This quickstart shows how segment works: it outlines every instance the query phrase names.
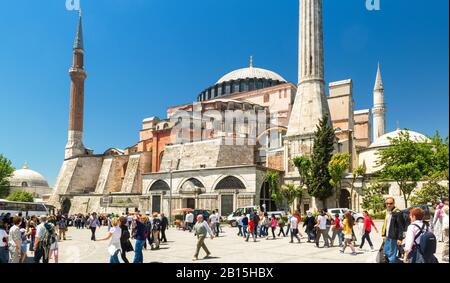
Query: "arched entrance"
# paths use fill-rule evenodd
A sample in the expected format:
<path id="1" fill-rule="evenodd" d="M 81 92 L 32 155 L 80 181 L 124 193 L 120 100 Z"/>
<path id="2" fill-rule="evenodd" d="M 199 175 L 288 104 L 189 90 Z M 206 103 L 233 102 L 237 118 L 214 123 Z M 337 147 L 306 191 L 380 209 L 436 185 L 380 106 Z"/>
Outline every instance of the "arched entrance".
<path id="1" fill-rule="evenodd" d="M 220 199 L 220 214 L 224 216 L 232 213 L 237 207 L 235 207 L 235 202 L 237 202 L 237 194 L 242 190 L 246 190 L 244 183 L 238 178 L 234 176 L 228 176 L 220 180 L 220 182 L 216 185 L 215 190 L 219 193 Z"/>
<path id="2" fill-rule="evenodd" d="M 70 211 L 71 206 L 71 202 L 70 199 L 66 198 L 62 203 L 61 208 L 61 214 L 68 214 Z"/>
<path id="3" fill-rule="evenodd" d="M 340 193 L 340 197 L 339 202 L 340 208 L 349 208 L 350 204 L 350 192 L 348 190 L 344 189 L 342 189 Z"/>
<path id="4" fill-rule="evenodd" d="M 149 190 L 152 195 L 151 210 L 151 212 L 158 212 L 158 213 L 162 212 L 162 195 L 169 191 L 170 189 L 169 185 L 164 181 L 163 180 L 159 180 L 152 184 L 152 185 Z"/>
<path id="5" fill-rule="evenodd" d="M 277 209 L 275 202 L 273 201 L 271 197 L 270 186 L 268 182 L 264 182 L 261 188 L 260 197 L 260 205 L 262 210 L 269 211 L 276 211 Z"/>
<path id="6" fill-rule="evenodd" d="M 182 203 L 183 208 L 189 208 L 193 209 L 200 208 L 199 205 L 199 199 L 198 201 L 199 195 L 200 195 L 206 192 L 205 187 L 201 181 L 195 178 L 191 178 L 183 182 L 183 183 L 180 188 L 179 191 L 183 198 Z"/>

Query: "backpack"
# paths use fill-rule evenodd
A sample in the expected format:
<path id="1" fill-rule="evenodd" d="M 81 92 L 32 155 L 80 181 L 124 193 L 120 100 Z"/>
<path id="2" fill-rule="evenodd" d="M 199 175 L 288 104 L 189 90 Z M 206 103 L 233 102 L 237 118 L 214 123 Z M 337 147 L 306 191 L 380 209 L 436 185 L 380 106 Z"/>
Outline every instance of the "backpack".
<path id="1" fill-rule="evenodd" d="M 160 230 L 160 226 L 161 222 L 159 219 L 154 219 L 152 227 L 153 232 L 154 231 L 158 231 Z"/>
<path id="2" fill-rule="evenodd" d="M 436 252 L 437 241 L 436 237 L 433 233 L 428 231 L 423 231 L 427 225 L 425 222 L 422 228 L 415 224 L 414 225 L 421 230 L 416 236 L 414 240 L 414 244 L 411 257 L 411 263 L 437 263 L 438 261 L 434 255 Z M 416 242 L 420 235 L 422 235 L 418 245 Z"/>
<path id="3" fill-rule="evenodd" d="M 46 228 L 47 232 L 44 236 L 42 240 L 43 246 L 48 248 L 53 244 L 56 242 L 56 234 L 54 230 L 54 226 L 48 223 L 45 223 L 44 226 Z"/>

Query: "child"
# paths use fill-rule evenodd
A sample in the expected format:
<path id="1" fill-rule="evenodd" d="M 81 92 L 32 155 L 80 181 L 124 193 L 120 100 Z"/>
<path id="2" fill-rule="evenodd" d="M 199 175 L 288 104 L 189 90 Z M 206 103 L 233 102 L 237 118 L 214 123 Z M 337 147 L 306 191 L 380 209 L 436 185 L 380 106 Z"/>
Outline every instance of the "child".
<path id="1" fill-rule="evenodd" d="M 255 243 L 256 242 L 255 227 L 255 223 L 253 218 L 250 218 L 250 220 L 248 226 L 248 233 L 246 239 L 247 243 L 251 234 Z"/>

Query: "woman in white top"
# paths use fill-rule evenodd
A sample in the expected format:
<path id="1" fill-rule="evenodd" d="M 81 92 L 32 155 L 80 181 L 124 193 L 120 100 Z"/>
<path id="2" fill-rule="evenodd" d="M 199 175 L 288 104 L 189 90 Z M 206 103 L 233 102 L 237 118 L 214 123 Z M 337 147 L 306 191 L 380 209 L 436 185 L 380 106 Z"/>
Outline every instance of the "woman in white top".
<path id="1" fill-rule="evenodd" d="M 112 226 L 107 235 L 103 238 L 96 240 L 98 241 L 102 241 L 106 240 L 111 239 L 110 243 L 108 247 L 108 251 L 110 255 L 110 263 L 120 263 L 119 261 L 118 254 L 120 253 L 121 247 L 120 239 L 121 237 L 121 228 L 119 227 L 120 223 L 119 218 L 113 218 L 111 222 Z"/>
<path id="2" fill-rule="evenodd" d="M 405 251 L 404 256 L 403 263 L 410 263 L 415 262 L 414 255 L 414 249 L 420 244 L 420 240 L 424 232 L 429 231 L 429 225 L 423 221 L 425 215 L 424 211 L 420 208 L 414 208 L 410 210 L 410 216 L 411 224 L 408 226 L 404 243 L 405 244 L 404 251 Z"/>

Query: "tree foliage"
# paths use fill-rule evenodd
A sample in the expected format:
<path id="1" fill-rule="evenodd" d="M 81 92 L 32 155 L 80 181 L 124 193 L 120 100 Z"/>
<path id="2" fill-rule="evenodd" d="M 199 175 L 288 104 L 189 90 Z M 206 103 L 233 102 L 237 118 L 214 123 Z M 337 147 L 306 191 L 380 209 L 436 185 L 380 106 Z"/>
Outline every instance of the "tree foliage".
<path id="1" fill-rule="evenodd" d="M 293 202 L 294 204 L 295 199 L 298 199 L 298 203 L 301 204 L 303 198 L 305 193 L 305 189 L 301 186 L 296 185 L 292 183 L 290 183 L 282 185 L 281 189 L 281 193 L 283 197 L 286 201 L 289 206 L 292 206 L 292 211 L 294 211 Z M 299 211 L 300 210 L 302 208 L 298 207 Z"/>
<path id="2" fill-rule="evenodd" d="M 272 171 L 268 171 L 266 174 L 266 182 L 268 182 L 272 200 L 276 203 L 277 207 L 278 205 L 279 207 L 283 200 L 283 196 L 280 189 L 280 173 L 278 172 Z"/>
<path id="3" fill-rule="evenodd" d="M 436 201 L 449 196 L 449 192 L 448 187 L 443 186 L 438 183 L 440 181 L 437 179 L 431 179 L 427 183 L 423 185 L 421 189 L 414 192 L 413 196 L 411 198 L 411 203 L 414 205 L 418 205 L 429 204 Z"/>
<path id="4" fill-rule="evenodd" d="M 34 199 L 32 194 L 21 190 L 19 190 L 10 194 L 7 198 L 7 200 L 11 201 L 24 202 L 34 202 Z"/>
<path id="5" fill-rule="evenodd" d="M 386 179 L 395 180 L 399 186 L 403 196 L 405 204 L 405 207 L 408 207 L 408 202 L 412 192 L 417 185 L 417 182 L 429 175 L 434 171 L 439 169 L 434 168 L 432 164 L 434 156 L 431 143 L 414 141 L 410 139 L 410 135 L 408 130 L 401 131 L 398 137 L 391 139 L 391 146 L 385 148 L 379 151 L 379 158 L 377 161 L 377 165 L 383 167 L 379 172 L 381 178 Z"/>
<path id="6" fill-rule="evenodd" d="M 353 205 L 354 205 L 352 202 L 354 189 L 355 187 L 356 180 L 360 177 L 362 177 L 362 187 L 364 187 L 364 177 L 366 173 L 366 167 L 364 165 L 358 166 L 352 170 L 352 179 L 350 197 L 350 208 L 353 209 Z"/>
<path id="7" fill-rule="evenodd" d="M 312 157 L 311 160 L 311 181 L 308 190 L 308 194 L 322 201 L 322 202 L 325 207 L 325 200 L 333 194 L 333 189 L 330 183 L 331 177 L 328 169 L 328 165 L 332 157 L 332 154 L 334 150 L 335 134 L 333 128 L 329 125 L 328 120 L 329 120 L 326 114 L 320 121 L 315 133 Z"/>
<path id="8" fill-rule="evenodd" d="M 310 158 L 306 156 L 298 156 L 293 159 L 294 166 L 297 168 L 300 176 L 300 184 L 303 188 L 304 185 L 308 189 L 309 189 L 311 181 L 311 167 L 312 163 Z"/>
<path id="9" fill-rule="evenodd" d="M 11 177 L 15 169 L 12 165 L 11 161 L 7 159 L 7 158 L 0 154 L 0 198 L 2 198 L 6 197 L 9 193 L 9 182 L 8 178 Z"/>
<path id="10" fill-rule="evenodd" d="M 331 159 L 328 165 L 328 170 L 330 174 L 331 179 L 330 180 L 330 184 L 335 188 L 336 194 L 336 207 L 339 207 L 340 193 L 342 186 L 341 182 L 344 174 L 346 170 L 347 170 L 349 166 L 350 154 L 348 153 L 336 153 Z"/>
<path id="11" fill-rule="evenodd" d="M 382 212 L 385 208 L 384 199 L 383 195 L 388 193 L 390 185 L 387 183 L 383 183 L 374 181 L 367 187 L 362 189 L 364 195 L 362 199 L 362 205 L 361 205 L 363 209 L 371 210 L 376 213 L 377 212 Z"/>

